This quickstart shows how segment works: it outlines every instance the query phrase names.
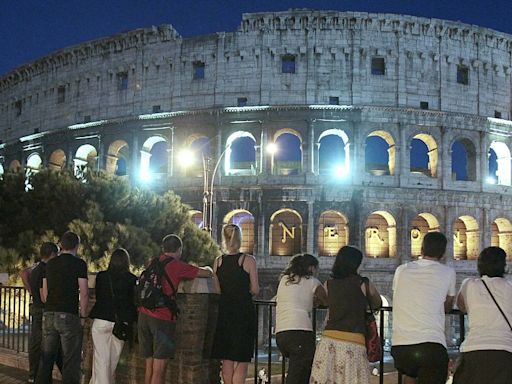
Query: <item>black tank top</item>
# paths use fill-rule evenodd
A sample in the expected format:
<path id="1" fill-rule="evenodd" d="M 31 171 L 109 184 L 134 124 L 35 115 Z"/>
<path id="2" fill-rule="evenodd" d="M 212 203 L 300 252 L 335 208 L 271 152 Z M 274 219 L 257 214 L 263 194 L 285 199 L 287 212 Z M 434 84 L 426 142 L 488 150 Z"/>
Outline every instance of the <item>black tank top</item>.
<path id="1" fill-rule="evenodd" d="M 331 279 L 327 281 L 329 314 L 329 319 L 326 325 L 325 329 L 343 331 L 364 334 L 366 329 L 365 322 L 365 315 L 367 304 L 366 298 L 361 289 L 362 280 L 360 276 L 356 275 L 352 275 L 342 279 Z"/>

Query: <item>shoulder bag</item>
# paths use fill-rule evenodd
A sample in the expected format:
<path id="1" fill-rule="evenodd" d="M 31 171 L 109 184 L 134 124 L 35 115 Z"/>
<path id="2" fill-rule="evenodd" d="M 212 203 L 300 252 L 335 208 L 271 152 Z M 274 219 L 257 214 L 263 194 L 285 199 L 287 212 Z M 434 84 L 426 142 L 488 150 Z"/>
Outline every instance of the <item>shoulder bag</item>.
<path id="1" fill-rule="evenodd" d="M 510 322 L 494 297 L 486 283 L 482 278 L 481 280 L 491 297 L 495 304 L 505 320 L 512 332 L 512 327 Z"/>
<path id="2" fill-rule="evenodd" d="M 113 287 L 110 273 L 108 273 L 108 277 L 110 289 L 111 294 L 113 302 L 113 307 L 115 319 L 114 328 L 113 326 L 112 333 L 113 335 L 120 340 L 125 341 L 129 339 L 129 324 L 120 320 L 117 311 L 117 307 Z"/>
<path id="3" fill-rule="evenodd" d="M 369 280 L 366 278 L 363 279 L 365 286 L 366 298 L 368 305 L 369 309 L 366 313 L 365 317 L 366 327 L 366 332 L 365 337 L 367 356 L 369 362 L 379 362 L 382 358 L 382 346 L 378 331 L 376 320 L 371 305 L 368 295 L 369 295 Z"/>

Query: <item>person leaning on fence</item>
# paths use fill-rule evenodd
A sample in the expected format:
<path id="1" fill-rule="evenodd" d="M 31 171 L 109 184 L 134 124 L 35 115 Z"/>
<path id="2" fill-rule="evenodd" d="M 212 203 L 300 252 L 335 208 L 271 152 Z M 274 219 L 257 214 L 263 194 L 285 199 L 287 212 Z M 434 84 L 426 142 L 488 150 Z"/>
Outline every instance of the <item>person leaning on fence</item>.
<path id="1" fill-rule="evenodd" d="M 28 383 L 34 383 L 37 373 L 41 357 L 42 329 L 42 325 L 44 308 L 44 304 L 41 298 L 42 285 L 47 263 L 50 259 L 56 257 L 59 251 L 58 246 L 52 242 L 44 242 L 40 248 L 40 261 L 34 264 L 32 267 L 24 269 L 20 274 L 25 288 L 31 293 L 32 301 L 30 305 L 31 325 L 29 339 L 29 374 Z M 60 348 L 56 360 L 56 364 L 62 373 L 62 356 Z"/>
<path id="2" fill-rule="evenodd" d="M 313 331 L 312 314 L 314 302 L 327 306 L 327 296 L 324 288 L 317 278 L 319 262 L 317 258 L 309 254 L 300 254 L 294 256 L 290 261 L 288 267 L 282 272 L 276 296 L 276 342 L 283 356 L 288 357 L 288 370 L 286 380 L 287 384 L 308 384 L 315 351 L 316 338 Z"/>
<path id="3" fill-rule="evenodd" d="M 245 383 L 248 365 L 254 354 L 254 341 L 256 333 L 256 315 L 252 297 L 259 293 L 259 286 L 256 262 L 253 256 L 240 252 L 242 237 L 241 229 L 237 225 L 229 224 L 224 227 L 222 232 L 224 249 L 226 253 L 216 259 L 214 263 L 214 269 L 220 285 L 221 293 L 219 304 L 219 311 L 212 353 L 212 358 L 222 360 L 222 375 L 224 384 L 240 384 Z"/>
<path id="4" fill-rule="evenodd" d="M 77 257 L 77 252 L 80 241 L 79 236 L 72 232 L 65 232 L 60 241 L 61 251 L 59 256 L 48 261 L 43 279 L 43 285 L 41 297 L 45 305 L 45 311 L 43 315 L 43 330 L 42 357 L 35 384 L 44 384 L 49 382 L 56 357 L 61 346 L 63 359 L 62 378 L 64 384 L 79 384 L 81 379 L 81 361 L 83 326 L 87 315 L 88 299 L 88 289 L 87 266 L 84 260 Z"/>
<path id="5" fill-rule="evenodd" d="M 177 314 L 172 312 L 166 305 L 152 310 L 139 305 L 138 334 L 140 353 L 145 360 L 145 384 L 164 384 L 168 359 L 174 357 L 175 349 L 175 334 Z M 162 254 L 157 258 L 160 263 L 165 264 L 164 269 L 173 286 L 177 289 L 181 281 L 198 277 L 211 277 L 213 273 L 209 267 L 199 268 L 188 264 L 180 260 L 183 247 L 182 241 L 177 235 L 171 234 L 164 237 L 162 241 Z M 169 297 L 175 293 L 165 277 L 161 277 L 163 293 Z"/>
<path id="6" fill-rule="evenodd" d="M 430 232 L 425 235 L 422 244 L 422 255 L 419 260 L 407 263 L 398 267 L 395 273 L 393 281 L 393 321 L 392 348 L 391 352 L 395 362 L 395 366 L 399 372 L 406 375 L 405 383 L 416 383 L 416 377 L 419 383 L 432 384 L 445 384 L 448 372 L 448 356 L 446 347 L 445 326 L 445 312 L 452 310 L 455 293 L 456 275 L 453 269 L 440 263 L 445 253 L 447 241 L 446 237 L 441 232 Z"/>
<path id="7" fill-rule="evenodd" d="M 478 270 L 480 277 L 467 279 L 463 281 L 457 297 L 457 304 L 460 310 L 468 314 L 469 322 L 468 334 L 460 347 L 461 355 L 458 362 L 453 381 L 454 384 L 495 384 L 512 383 L 512 309 L 512 283 L 504 278 L 506 266 L 506 254 L 504 250 L 498 247 L 488 247 L 481 252 L 478 259 Z"/>
<path id="8" fill-rule="evenodd" d="M 315 384 L 335 383 L 340 384 L 369 384 L 371 377 L 365 342 L 366 324 L 366 313 L 368 302 L 373 309 L 380 308 L 382 303 L 380 295 L 374 285 L 366 278 L 360 276 L 358 272 L 363 256 L 360 250 L 351 246 L 344 246 L 338 252 L 332 270 L 331 277 L 326 283 L 329 312 L 328 319 L 320 342 L 315 353 L 311 374 L 310 383 Z M 368 284 L 369 292 L 365 291 Z"/>
<path id="9" fill-rule="evenodd" d="M 94 319 L 91 330 L 94 349 L 92 375 L 89 384 L 113 384 L 115 380 L 115 372 L 125 341 L 117 338 L 113 333 L 116 320 L 127 324 L 127 330 L 130 331 L 137 317 L 137 311 L 134 301 L 134 290 L 137 278 L 129 271 L 130 261 L 128 252 L 124 249 L 118 248 L 112 253 L 108 269 L 97 274 L 95 287 L 96 297 L 96 302 L 90 313 L 89 317 Z M 130 338 L 131 332 L 127 332 Z"/>

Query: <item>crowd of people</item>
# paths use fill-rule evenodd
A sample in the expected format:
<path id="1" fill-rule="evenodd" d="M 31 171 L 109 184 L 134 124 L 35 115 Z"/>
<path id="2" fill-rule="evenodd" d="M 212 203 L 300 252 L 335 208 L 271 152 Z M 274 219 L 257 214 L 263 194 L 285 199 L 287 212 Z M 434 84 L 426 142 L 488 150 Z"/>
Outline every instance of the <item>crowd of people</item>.
<path id="1" fill-rule="evenodd" d="M 96 275 L 96 301 L 94 307 L 89 311 L 87 264 L 77 256 L 80 239 L 75 233 L 66 232 L 58 244 L 44 243 L 40 249 L 41 259 L 35 266 L 22 272 L 22 280 L 33 296 L 31 307 L 32 328 L 29 346 L 29 382 L 40 384 L 51 383 L 54 364 L 59 367 L 64 384 L 79 384 L 81 376 L 82 327 L 86 318 L 92 318 L 93 366 L 90 384 L 115 384 L 115 371 L 126 339 L 131 340 L 132 325 L 136 325 L 140 356 L 145 359 L 145 384 L 164 384 L 168 360 L 175 354 L 177 308 L 173 299 L 181 280 L 214 277 L 220 290 L 219 312 L 211 357 L 222 361 L 221 375 L 224 384 L 242 384 L 246 382 L 248 366 L 253 357 L 257 322 L 253 298 L 259 294 L 257 263 L 253 256 L 241 252 L 242 235 L 240 227 L 229 223 L 222 232 L 224 254 L 213 261 L 213 268 L 193 266 L 180 260 L 183 248 L 182 240 L 176 235 L 167 235 L 162 241 L 162 253 L 153 258 L 147 270 L 160 271 L 157 287 L 166 300 L 158 301 L 154 291 L 141 302 L 136 276 L 131 273 L 129 254 L 124 248 L 112 252 L 108 269 Z M 486 247 L 478 257 L 478 277 L 464 279 L 457 295 L 455 270 L 443 263 L 447 241 L 443 233 L 431 232 L 424 236 L 421 258 L 398 266 L 393 277 L 393 312 L 392 353 L 397 371 L 405 376 L 405 383 L 445 384 L 448 373 L 448 358 L 445 330 L 445 313 L 452 311 L 455 301 L 460 310 L 468 314 L 468 332 L 462 344 L 453 383 L 479 383 L 500 384 L 512 382 L 512 283 L 504 278 L 506 271 L 506 253 L 499 247 Z M 370 372 L 366 346 L 367 313 L 382 307 L 381 297 L 373 282 L 358 273 L 364 256 L 356 247 L 344 246 L 338 252 L 327 280 L 323 284 L 319 279 L 319 260 L 311 254 L 299 254 L 293 257 L 280 276 L 276 297 L 276 342 L 283 355 L 289 359 L 286 384 L 370 384 Z M 328 307 L 328 315 L 318 345 L 313 325 L 313 311 L 316 306 Z M 118 323 L 124 324 L 127 334 L 119 339 Z"/>

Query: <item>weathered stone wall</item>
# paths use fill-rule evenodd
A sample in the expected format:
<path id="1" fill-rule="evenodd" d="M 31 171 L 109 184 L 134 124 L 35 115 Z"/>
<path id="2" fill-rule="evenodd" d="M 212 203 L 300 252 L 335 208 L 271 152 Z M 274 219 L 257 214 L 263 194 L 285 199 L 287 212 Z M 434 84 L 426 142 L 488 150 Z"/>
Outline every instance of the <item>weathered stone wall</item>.
<path id="1" fill-rule="evenodd" d="M 16 69 L 0 78 L 0 131 L 5 142 L 34 133 L 59 129 L 86 120 L 93 121 L 151 113 L 156 105 L 163 111 L 174 111 L 237 105 L 237 98 L 247 97 L 247 105 L 327 104 L 330 97 L 339 97 L 339 104 L 385 106 L 419 108 L 421 102 L 427 102 L 430 109 L 493 117 L 496 110 L 505 118 L 510 118 L 510 84 L 512 39 L 510 35 L 484 28 L 457 22 L 400 15 L 297 10 L 276 13 L 244 14 L 240 27 L 236 32 L 225 32 L 183 39 L 170 25 L 141 29 L 69 47 Z M 295 55 L 295 73 L 281 73 L 281 57 L 286 54 Z M 371 75 L 371 60 L 376 57 L 385 59 L 385 74 Z M 457 65 L 465 66 L 469 71 L 468 84 L 458 84 L 457 79 Z M 204 79 L 194 79 L 194 63 L 204 63 Z M 119 80 L 120 74 L 126 74 L 126 85 Z M 59 86 L 64 95 L 59 101 Z"/>

